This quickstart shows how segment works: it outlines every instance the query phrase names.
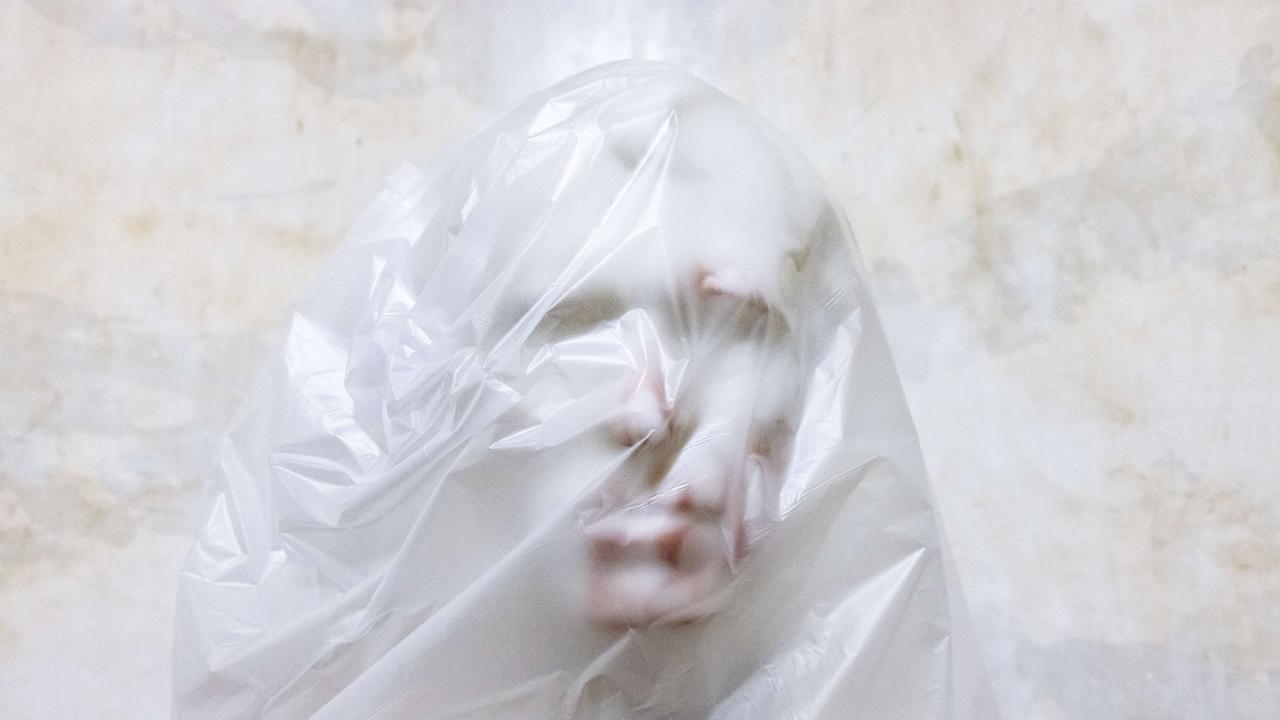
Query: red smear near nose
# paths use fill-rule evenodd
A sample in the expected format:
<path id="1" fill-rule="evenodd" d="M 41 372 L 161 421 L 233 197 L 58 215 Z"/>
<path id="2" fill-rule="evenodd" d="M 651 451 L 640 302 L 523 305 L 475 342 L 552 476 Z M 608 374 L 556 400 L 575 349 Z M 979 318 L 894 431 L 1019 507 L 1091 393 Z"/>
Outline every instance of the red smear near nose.
<path id="1" fill-rule="evenodd" d="M 657 549 L 662 560 L 669 565 L 674 567 L 678 564 L 679 554 L 683 544 L 684 538 L 688 528 L 682 526 L 681 528 L 664 533 L 657 539 Z"/>

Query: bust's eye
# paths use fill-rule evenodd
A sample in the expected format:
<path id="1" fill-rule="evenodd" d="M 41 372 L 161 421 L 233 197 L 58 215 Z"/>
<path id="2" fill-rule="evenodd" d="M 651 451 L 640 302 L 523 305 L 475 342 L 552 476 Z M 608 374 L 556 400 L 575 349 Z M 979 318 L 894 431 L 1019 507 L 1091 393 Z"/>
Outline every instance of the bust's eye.
<path id="1" fill-rule="evenodd" d="M 746 302 L 736 298 L 719 298 L 711 302 L 719 305 L 718 318 L 723 327 L 720 334 L 727 339 L 741 341 L 763 339 L 768 333 L 769 323 L 772 318 L 768 306 L 762 303 Z"/>
<path id="2" fill-rule="evenodd" d="M 535 332 L 537 336 L 549 340 L 558 340 L 573 337 L 584 333 L 605 322 L 621 317 L 627 309 L 622 297 L 617 293 L 605 290 L 587 290 L 571 293 L 548 310 Z"/>

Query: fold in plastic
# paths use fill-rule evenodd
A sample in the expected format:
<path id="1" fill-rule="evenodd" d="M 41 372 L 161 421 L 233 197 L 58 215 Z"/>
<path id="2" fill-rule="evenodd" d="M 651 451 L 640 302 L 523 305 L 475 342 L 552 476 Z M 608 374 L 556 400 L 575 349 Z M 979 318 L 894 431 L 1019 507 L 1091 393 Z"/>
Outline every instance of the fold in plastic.
<path id="1" fill-rule="evenodd" d="M 194 546 L 180 577 L 173 712 L 177 718 L 439 719 L 452 718 L 916 719 L 992 717 L 939 528 L 917 441 L 846 223 L 806 162 L 761 119 L 703 83 L 668 65 L 628 61 L 595 68 L 539 94 L 427 167 L 404 166 L 358 222 L 314 289 L 299 303 L 282 346 L 263 368 L 227 433 Z"/>

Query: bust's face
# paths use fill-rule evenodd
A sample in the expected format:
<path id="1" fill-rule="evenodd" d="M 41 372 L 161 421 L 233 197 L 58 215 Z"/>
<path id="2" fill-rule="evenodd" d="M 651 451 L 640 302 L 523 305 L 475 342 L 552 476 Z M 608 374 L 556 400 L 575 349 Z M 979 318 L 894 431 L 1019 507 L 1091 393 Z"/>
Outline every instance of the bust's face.
<path id="1" fill-rule="evenodd" d="M 603 625 L 636 627 L 693 620 L 714 610 L 751 545 L 754 529 L 767 511 L 767 489 L 789 444 L 786 390 L 787 323 L 763 288 L 760 274 L 777 272 L 773 266 L 711 265 L 694 257 L 673 259 L 670 253 L 622 254 L 551 302 L 525 341 L 521 388 L 526 409 L 545 428 L 560 426 L 579 440 L 546 449 L 565 454 L 563 468 L 595 476 L 577 479 L 590 488 L 577 510 L 585 561 L 585 607 L 590 618 Z M 568 455 L 594 446 L 598 464 L 583 463 Z"/>
<path id="2" fill-rule="evenodd" d="M 511 270 L 496 283 L 490 351 L 519 361 L 505 363 L 506 381 L 519 392 L 523 421 L 503 446 L 539 449 L 560 488 L 574 488 L 584 561 L 583 583 L 588 614 L 602 625 L 633 626 L 689 621 L 714 610 L 776 501 L 776 482 L 789 449 L 797 379 L 783 299 L 815 210 L 798 196 L 780 161 L 758 137 L 761 131 L 711 100 L 681 110 L 678 134 L 670 134 L 668 112 L 656 112 L 608 133 L 607 152 L 595 153 L 562 188 L 561 202 L 540 219 L 535 242 L 512 260 Z M 494 237 L 509 226 L 494 222 Z"/>

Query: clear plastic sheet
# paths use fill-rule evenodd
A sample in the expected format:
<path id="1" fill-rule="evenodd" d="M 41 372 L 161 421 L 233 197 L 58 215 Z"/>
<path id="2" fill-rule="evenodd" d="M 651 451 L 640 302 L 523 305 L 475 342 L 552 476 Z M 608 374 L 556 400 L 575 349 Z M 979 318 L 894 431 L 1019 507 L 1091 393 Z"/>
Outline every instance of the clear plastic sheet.
<path id="1" fill-rule="evenodd" d="M 805 162 L 766 123 L 716 90 L 670 66 L 628 61 L 595 68 L 543 92 L 427 167 L 405 166 L 359 221 L 315 288 L 299 303 L 281 349 L 267 362 L 227 434 L 195 544 L 181 576 L 175 657 L 175 718 L 209 719 L 682 718 L 991 718 L 910 419 L 845 221 Z"/>

